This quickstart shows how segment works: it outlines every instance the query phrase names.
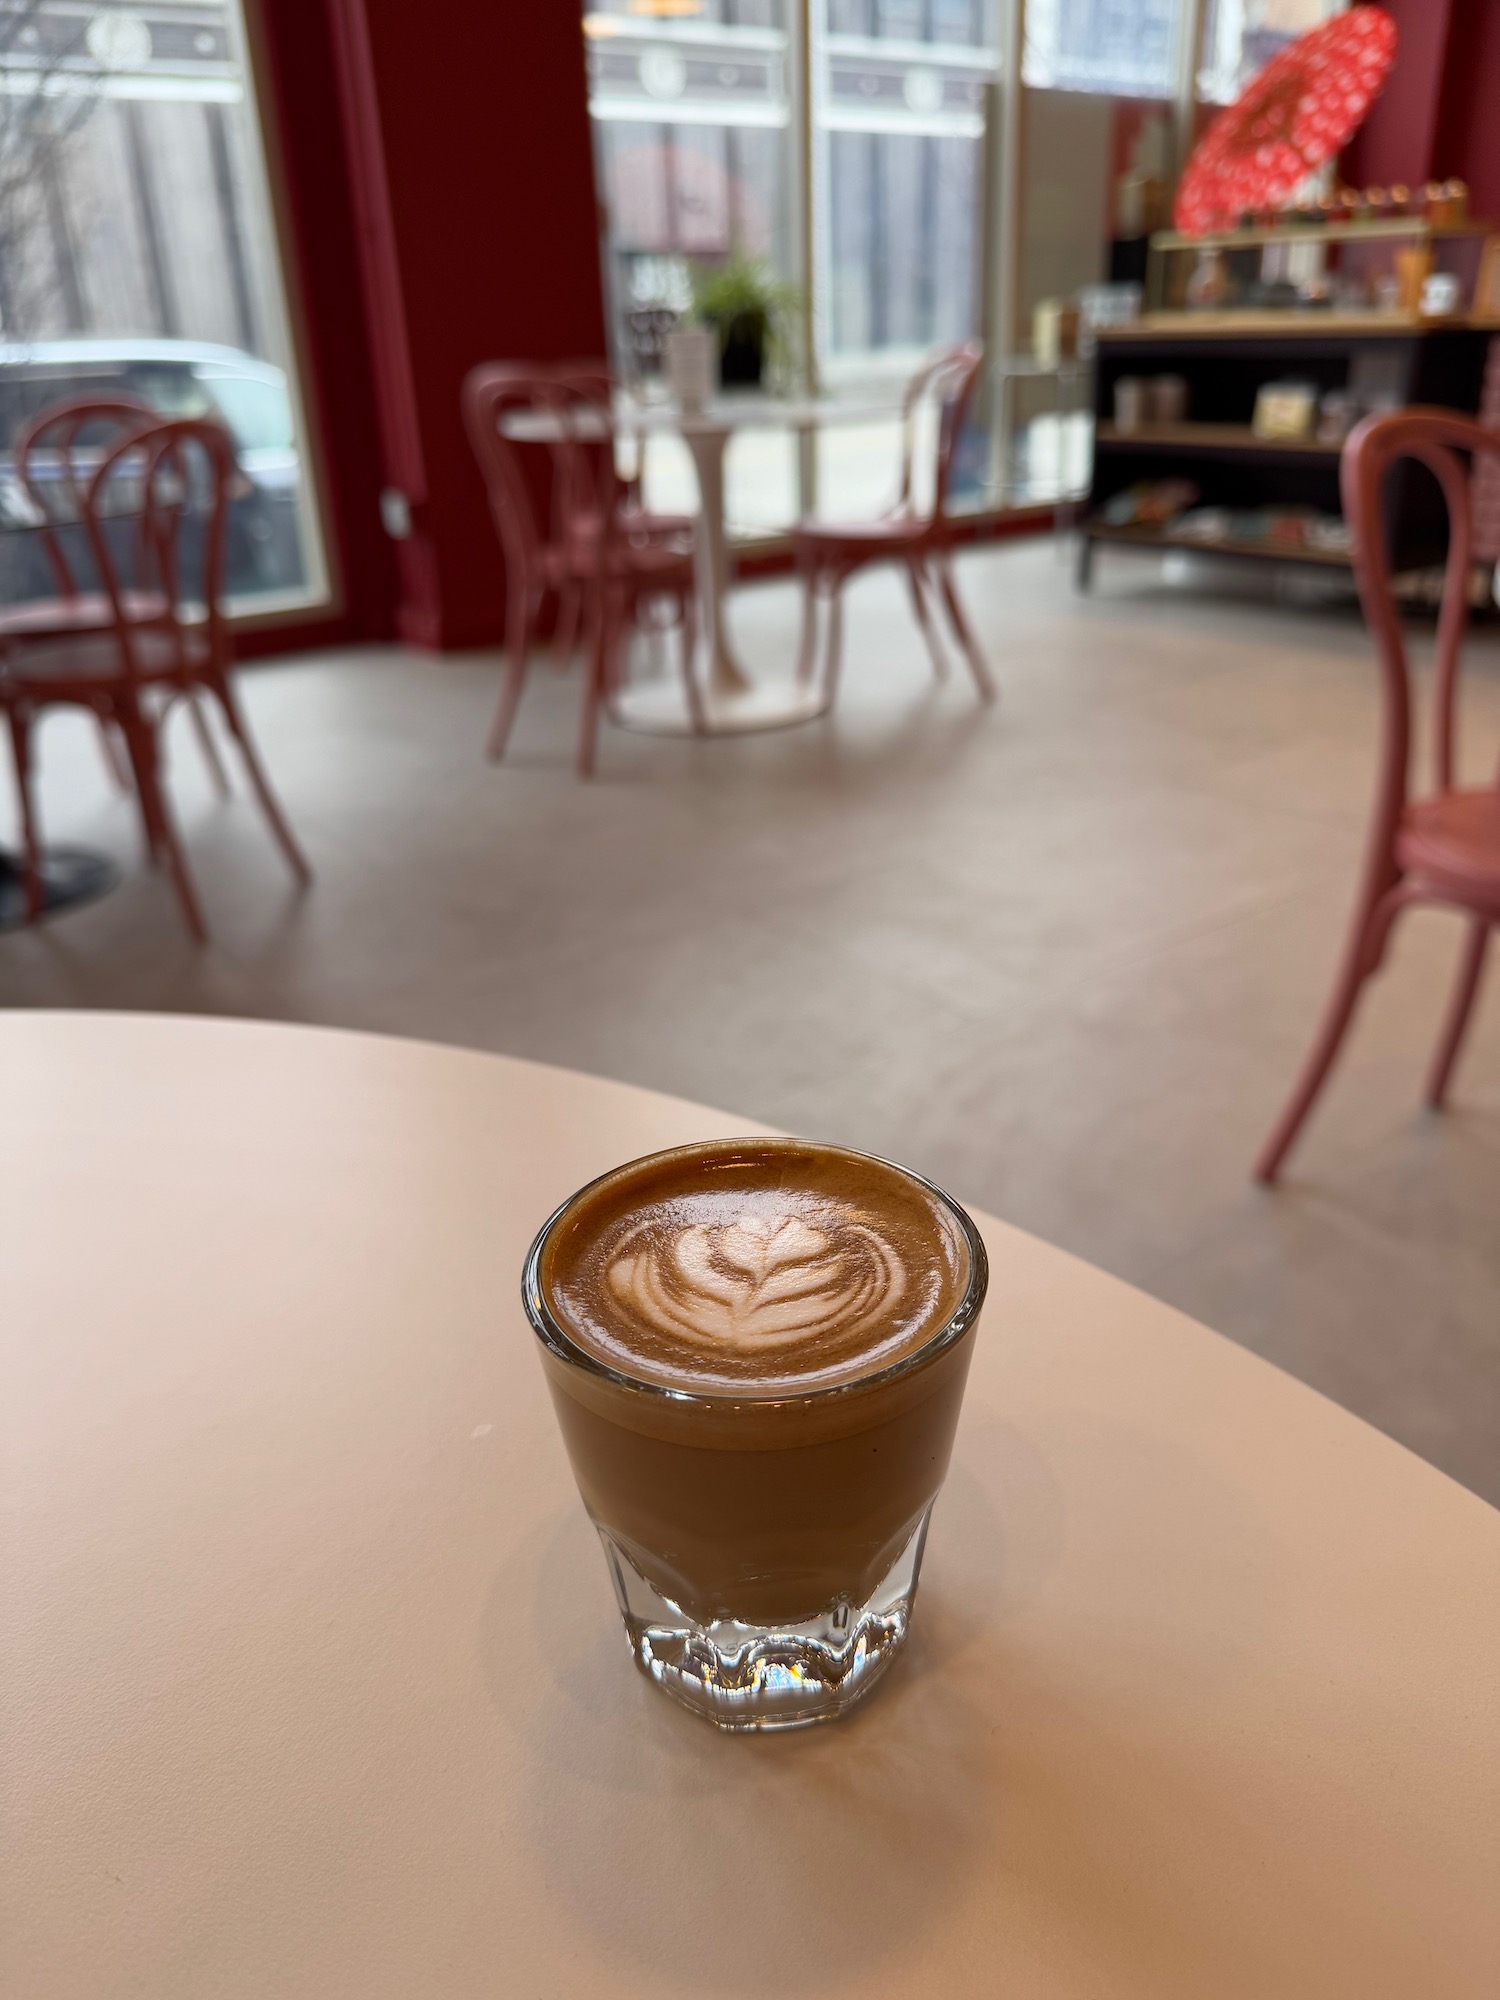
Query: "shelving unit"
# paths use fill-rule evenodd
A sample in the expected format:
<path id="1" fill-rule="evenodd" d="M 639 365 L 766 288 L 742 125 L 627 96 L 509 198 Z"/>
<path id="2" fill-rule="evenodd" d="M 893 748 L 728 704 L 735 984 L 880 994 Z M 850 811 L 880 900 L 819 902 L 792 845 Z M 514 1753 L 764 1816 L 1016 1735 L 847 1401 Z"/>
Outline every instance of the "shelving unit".
<path id="1" fill-rule="evenodd" d="M 1097 546 L 1159 553 L 1171 549 L 1348 570 L 1348 557 L 1332 550 L 1180 534 L 1168 524 L 1114 524 L 1101 517 L 1110 500 L 1135 484 L 1176 478 L 1196 485 L 1202 506 L 1240 512 L 1293 507 L 1340 519 L 1339 447 L 1307 439 L 1262 439 L 1250 427 L 1258 391 L 1265 383 L 1296 377 L 1324 392 L 1379 378 L 1382 399 L 1476 412 L 1494 324 L 1478 320 L 1418 321 L 1411 315 L 1350 316 L 1342 323 L 1325 313 L 1253 314 L 1163 314 L 1130 326 L 1099 330 L 1095 373 L 1096 446 L 1090 491 L 1079 537 L 1078 582 L 1087 589 Z M 1410 570 L 1440 561 L 1446 546 L 1446 515 L 1436 483 L 1421 465 L 1405 464 L 1394 470 L 1387 495 L 1388 527 L 1395 566 Z M 1122 432 L 1113 422 L 1115 384 L 1122 377 L 1171 373 L 1186 378 L 1189 419 Z"/>
<path id="2" fill-rule="evenodd" d="M 1101 522 L 1090 530 L 1092 540 L 1152 551 L 1185 550 L 1208 555 L 1299 563 L 1337 569 L 1350 569 L 1350 558 L 1346 554 L 1307 547 L 1285 549 L 1231 538 L 1212 539 L 1175 532 L 1168 526 L 1142 525 L 1116 526 Z"/>
<path id="3" fill-rule="evenodd" d="M 1258 436 L 1250 424 L 1206 423 L 1148 424 L 1126 432 L 1112 423 L 1100 422 L 1096 432 L 1096 448 L 1151 451 L 1166 448 L 1186 452 L 1246 451 L 1264 455 L 1291 455 L 1299 457 L 1311 454 L 1338 456 L 1340 445 L 1311 439 L 1269 439 Z"/>
<path id="4" fill-rule="evenodd" d="M 1476 219 L 1446 224 L 1430 222 L 1423 216 L 1403 215 L 1374 219 L 1300 223 L 1284 219 L 1270 225 L 1229 229 L 1192 237 L 1172 230 L 1156 232 L 1151 239 L 1146 281 L 1146 305 L 1152 314 L 1186 305 L 1185 287 L 1193 260 L 1211 252 L 1238 267 L 1242 282 L 1257 272 L 1256 251 L 1326 249 L 1331 255 L 1311 260 L 1325 272 L 1368 269 L 1371 262 L 1360 254 L 1365 248 L 1387 253 L 1393 245 L 1427 246 L 1431 261 L 1442 268 L 1456 256 L 1460 270 L 1470 258 L 1457 246 L 1480 243 L 1490 232 L 1493 225 Z"/>

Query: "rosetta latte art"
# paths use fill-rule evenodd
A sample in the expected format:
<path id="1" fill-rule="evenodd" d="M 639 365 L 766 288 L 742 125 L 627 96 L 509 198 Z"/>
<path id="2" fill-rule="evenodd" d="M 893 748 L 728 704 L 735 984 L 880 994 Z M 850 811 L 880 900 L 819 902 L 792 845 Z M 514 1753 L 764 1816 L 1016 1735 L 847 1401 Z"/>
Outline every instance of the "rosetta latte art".
<path id="1" fill-rule="evenodd" d="M 608 1283 L 616 1299 L 658 1332 L 703 1348 L 752 1354 L 785 1349 L 813 1337 L 851 1337 L 890 1314 L 907 1288 L 907 1275 L 893 1250 L 871 1226 L 842 1216 L 831 1230 L 822 1229 L 795 1215 L 768 1218 L 744 1213 L 724 1226 L 692 1224 L 618 1256 L 609 1266 Z"/>

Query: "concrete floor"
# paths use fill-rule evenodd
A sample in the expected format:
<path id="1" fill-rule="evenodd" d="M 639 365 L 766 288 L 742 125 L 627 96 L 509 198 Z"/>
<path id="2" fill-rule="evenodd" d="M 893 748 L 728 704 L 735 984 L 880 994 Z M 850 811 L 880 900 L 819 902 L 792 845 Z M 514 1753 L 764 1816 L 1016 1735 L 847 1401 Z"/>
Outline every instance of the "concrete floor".
<path id="1" fill-rule="evenodd" d="M 59 715 L 43 736 L 44 804 L 52 836 L 113 849 L 128 872 L 108 901 L 32 934 L 0 938 L 0 997 L 12 1004 L 192 1010 L 325 1022 L 504 1050 L 643 1083 L 904 1159 L 971 1199 L 1181 1306 L 1345 1404 L 1491 1499 L 1500 1501 L 1500 985 L 1493 976 L 1446 1116 L 1423 1111 L 1419 1090 L 1461 939 L 1454 917 L 1409 916 L 1282 1190 L 1264 1194 L 1247 1169 L 1309 1040 L 1346 920 L 1373 773 L 1378 685 L 1354 614 L 1167 587 L 1153 561 L 1104 558 L 1093 598 L 1077 599 L 1053 547 L 1039 541 L 963 558 L 960 578 L 1005 688 L 999 708 L 983 714 L 964 680 L 936 688 L 894 579 L 872 576 L 851 590 L 845 694 L 836 720 L 777 735 L 701 744 L 608 733 L 593 785 L 570 774 L 577 680 L 538 665 L 506 767 L 488 767 L 479 751 L 497 680 L 491 658 L 433 662 L 392 648 L 268 667 L 244 678 L 250 710 L 319 879 L 299 899 L 247 801 L 214 802 L 188 740 L 175 740 L 176 792 L 216 941 L 200 952 L 187 941 L 165 884 L 141 869 L 130 806 L 109 790 L 85 725 Z M 789 660 L 797 621 L 794 592 L 772 585 L 737 597 L 733 619 L 745 657 L 761 666 Z M 1466 687 L 1472 771 L 1483 778 L 1500 735 L 1500 648 L 1481 634 Z"/>

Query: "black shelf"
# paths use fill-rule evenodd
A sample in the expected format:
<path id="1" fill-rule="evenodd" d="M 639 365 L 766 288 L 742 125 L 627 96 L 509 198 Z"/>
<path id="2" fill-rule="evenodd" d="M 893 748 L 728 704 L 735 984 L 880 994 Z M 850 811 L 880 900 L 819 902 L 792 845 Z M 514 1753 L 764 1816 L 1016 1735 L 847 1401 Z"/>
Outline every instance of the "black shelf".
<path id="1" fill-rule="evenodd" d="M 1139 482 L 1172 478 L 1188 479 L 1200 490 L 1198 505 L 1244 512 L 1287 506 L 1341 518 L 1338 447 L 1309 440 L 1261 440 L 1250 428 L 1257 394 L 1266 383 L 1291 377 L 1313 382 L 1319 391 L 1352 388 L 1390 402 L 1435 404 L 1472 414 L 1477 411 L 1492 327 L 1459 323 L 1393 325 L 1374 338 L 1368 333 L 1293 317 L 1285 328 L 1206 332 L 1187 317 L 1175 327 L 1161 314 L 1148 326 L 1099 331 L 1095 377 L 1096 446 L 1090 492 L 1080 540 L 1079 584 L 1087 589 L 1095 544 L 1152 550 L 1179 548 L 1258 560 L 1348 568 L 1347 558 L 1326 551 L 1289 549 L 1250 541 L 1210 541 L 1153 526 L 1116 527 L 1099 517 L 1114 497 Z M 1435 481 L 1425 467 L 1408 462 L 1394 470 L 1386 496 L 1387 526 L 1395 566 L 1408 570 L 1441 561 L 1446 549 L 1446 513 Z M 1115 385 L 1121 377 L 1167 373 L 1186 379 L 1188 417 L 1123 433 L 1112 424 Z"/>

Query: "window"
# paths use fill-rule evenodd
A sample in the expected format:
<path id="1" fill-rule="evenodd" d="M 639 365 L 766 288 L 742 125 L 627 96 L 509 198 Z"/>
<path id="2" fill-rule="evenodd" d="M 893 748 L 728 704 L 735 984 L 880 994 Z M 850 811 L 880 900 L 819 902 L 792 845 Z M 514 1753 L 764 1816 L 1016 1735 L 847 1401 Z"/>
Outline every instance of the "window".
<path id="1" fill-rule="evenodd" d="M 1199 47 L 1198 97 L 1224 102 L 1288 40 L 1340 10 L 1345 0 L 1024 0 L 1019 80 L 1003 71 L 1016 0 L 599 0 L 585 16 L 591 104 L 607 217 L 607 271 L 616 362 L 628 376 L 654 373 L 662 334 L 689 301 L 691 265 L 738 249 L 765 258 L 779 275 L 807 282 L 817 386 L 834 394 L 888 393 L 933 346 L 985 335 L 994 360 L 1016 347 L 975 408 L 993 434 L 966 438 L 955 483 L 957 505 L 1052 499 L 1086 479 L 1091 420 L 1078 407 L 1078 381 L 1026 361 L 1034 308 L 1105 280 L 1139 276 L 1109 241 L 1143 231 L 1117 227 L 1121 186 L 1160 196 L 1180 155 L 1180 78 L 1189 45 Z M 782 528 L 805 508 L 843 516 L 878 511 L 895 490 L 897 425 L 885 420 L 821 426 L 808 453 L 786 436 L 744 431 L 733 440 L 727 468 L 728 514 L 740 533 Z M 645 477 L 652 504 L 690 509 L 696 489 L 686 451 L 653 439 Z M 1007 153 L 1006 107 L 1025 98 L 1017 160 Z"/>
<path id="2" fill-rule="evenodd" d="M 245 490 L 235 499 L 230 524 L 228 583 L 233 609 L 250 612 L 326 598 L 320 539 L 240 8 L 240 0 L 146 0 L 138 7 L 70 0 L 0 0 L 0 448 L 8 447 L 17 421 L 50 403 L 91 391 L 140 395 L 168 414 L 219 416 L 236 440 Z"/>
<path id="3" fill-rule="evenodd" d="M 1344 10 L 1348 0 L 1207 0 L 1202 48 L 1204 61 L 1199 74 L 1199 96 L 1211 103 L 1231 103 L 1246 83 L 1290 41 Z"/>
<path id="4" fill-rule="evenodd" d="M 929 346 L 966 339 L 978 331 L 985 91 L 998 63 L 988 0 L 824 0 L 818 16 L 815 122 L 824 225 L 818 232 L 819 347 L 825 375 L 834 378 L 850 360 L 888 355 L 906 365 Z"/>
<path id="5" fill-rule="evenodd" d="M 632 376 L 656 371 L 662 334 L 689 301 L 689 264 L 739 251 L 764 259 L 783 277 L 792 277 L 789 52 L 783 0 L 608 0 L 583 16 L 600 183 L 608 215 L 606 285 L 617 362 Z M 727 508 L 737 530 L 754 534 L 784 529 L 799 513 L 795 451 L 786 435 L 747 432 L 734 439 L 726 469 Z M 648 450 L 644 478 L 650 504 L 673 512 L 692 507 L 696 488 L 688 454 L 678 441 L 661 437 Z"/>
<path id="6" fill-rule="evenodd" d="M 1177 43 L 1184 11 L 1177 0 L 1026 0 L 1023 81 L 1031 87 L 1144 98 L 1171 96 L 1176 85 Z"/>

